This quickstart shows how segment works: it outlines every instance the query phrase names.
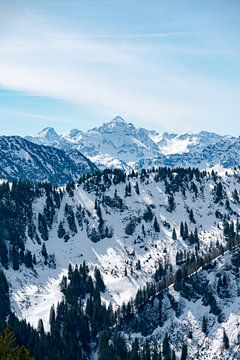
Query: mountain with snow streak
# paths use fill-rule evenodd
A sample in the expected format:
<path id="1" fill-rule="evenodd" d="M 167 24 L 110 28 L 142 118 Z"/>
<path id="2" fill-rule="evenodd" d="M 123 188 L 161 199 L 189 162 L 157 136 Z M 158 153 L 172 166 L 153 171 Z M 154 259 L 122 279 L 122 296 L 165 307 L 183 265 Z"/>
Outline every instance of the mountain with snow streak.
<path id="1" fill-rule="evenodd" d="M 10 285 L 11 306 L 16 314 L 37 328 L 39 318 L 43 319 L 45 329 L 49 330 L 49 312 L 52 305 L 61 301 L 64 296 L 61 290 L 62 277 L 68 273 L 68 267 L 87 263 L 91 275 L 97 265 L 102 274 L 107 290 L 100 295 L 106 304 L 112 303 L 115 308 L 127 302 L 149 283 L 157 284 L 154 291 L 148 284 L 148 291 L 135 299 L 136 309 L 127 324 L 122 325 L 121 330 L 130 342 L 137 336 L 140 343 L 162 341 L 166 332 L 170 335 L 171 349 L 180 354 L 184 342 L 188 345 L 188 359 L 232 359 L 238 348 L 239 301 L 238 268 L 240 264 L 238 254 L 234 250 L 239 239 L 240 183 L 240 171 L 236 169 L 222 175 L 181 168 L 173 170 L 162 168 L 156 170 L 127 175 L 119 170 L 110 170 L 88 177 L 82 177 L 78 183 L 59 188 L 53 187 L 49 184 L 15 184 L 12 188 L 5 183 L 1 185 L 0 209 L 2 222 L 1 249 L 8 248 L 8 263 L 0 252 L 2 264 Z M 230 357 L 223 347 L 223 329 L 228 334 L 230 345 Z M 159 279 L 166 283 L 163 292 L 156 292 Z M 182 272 L 175 285 L 173 285 L 174 274 L 180 268 Z M 16 265 L 16 248 L 22 254 Z M 206 316 L 206 330 L 202 325 Z M 186 271 L 191 275 L 187 278 Z"/>
<path id="2" fill-rule="evenodd" d="M 98 170 L 95 165 L 77 150 L 73 149 L 65 150 L 53 147 L 36 144 L 17 136 L 0 136 L 0 179 L 19 179 L 33 181 L 48 181 L 57 184 L 64 184 L 73 181 L 77 181 L 81 175 L 88 173 L 92 173 Z"/>
<path id="3" fill-rule="evenodd" d="M 140 169 L 155 166 L 185 167 L 189 166 L 203 168 L 201 169 L 217 167 L 228 168 L 240 165 L 239 138 L 231 136 L 222 136 L 214 133 L 203 131 L 197 134 L 191 134 L 187 133 L 178 135 L 173 133 L 164 133 L 160 134 L 155 131 L 142 128 L 137 128 L 132 124 L 127 122 L 119 116 L 109 122 L 105 123 L 101 126 L 84 132 L 76 129 L 74 129 L 63 135 L 58 135 L 54 129 L 48 127 L 35 136 L 28 136 L 27 139 L 36 143 L 43 144 L 65 149 L 72 148 L 76 149 L 80 151 L 101 169 L 118 167 L 126 170 L 131 168 Z"/>

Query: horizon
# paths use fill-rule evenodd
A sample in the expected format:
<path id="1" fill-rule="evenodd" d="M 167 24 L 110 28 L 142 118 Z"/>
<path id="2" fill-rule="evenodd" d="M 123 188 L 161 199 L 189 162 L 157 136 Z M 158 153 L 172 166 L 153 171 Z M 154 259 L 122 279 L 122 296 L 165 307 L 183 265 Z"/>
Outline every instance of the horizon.
<path id="1" fill-rule="evenodd" d="M 2 0 L 0 6 L 0 133 L 8 135 L 15 134 L 22 136 L 35 133 L 46 127 L 53 127 L 62 134 L 72 128 L 78 128 L 84 131 L 90 128 L 97 127 L 120 114 L 123 118 L 139 127 L 176 133 L 197 133 L 203 130 L 221 134 L 240 135 L 239 121 L 240 117 L 240 73 L 239 69 L 240 53 L 240 3 L 236 0 L 214 0 L 210 3 L 206 0 L 198 3 L 187 0 L 183 3 L 179 0 L 168 0 L 164 2 L 152 0 L 139 6 L 139 2 L 123 0 L 116 5 L 114 0 L 104 0 L 100 3 L 95 0 L 90 2 L 69 0 L 51 1 L 41 0 L 36 4 L 29 4 L 28 0 L 23 0 L 20 8 L 15 0 Z"/>
<path id="2" fill-rule="evenodd" d="M 219 133 L 215 131 L 210 131 L 202 130 L 195 132 L 181 132 L 165 131 L 167 130 L 162 131 L 158 131 L 155 129 L 146 127 L 138 126 L 133 122 L 130 122 L 120 116 L 117 116 L 112 119 L 107 121 L 104 121 L 97 126 L 91 127 L 85 130 L 83 130 L 80 128 L 69 128 L 64 131 L 60 131 L 56 128 L 58 127 L 51 126 L 47 126 L 43 128 L 39 129 L 34 133 L 27 133 L 19 134 L 15 133 L 7 134 L 0 134 L 0 136 L 19 136 L 23 138 L 28 137 L 34 137 L 39 135 L 43 132 L 49 130 L 53 130 L 57 135 L 62 136 L 69 134 L 71 131 L 75 130 L 80 131 L 86 133 L 89 131 L 93 130 L 98 129 L 102 126 L 111 123 L 115 120 L 119 118 L 123 120 L 127 125 L 131 125 L 135 127 L 135 129 L 144 129 L 148 131 L 154 131 L 160 135 L 167 134 L 169 134 L 179 136 L 187 134 L 190 135 L 198 135 L 203 132 L 211 134 L 214 134 L 222 136 L 229 136 L 233 137 L 238 138 L 240 135 L 234 135 L 226 133 Z"/>

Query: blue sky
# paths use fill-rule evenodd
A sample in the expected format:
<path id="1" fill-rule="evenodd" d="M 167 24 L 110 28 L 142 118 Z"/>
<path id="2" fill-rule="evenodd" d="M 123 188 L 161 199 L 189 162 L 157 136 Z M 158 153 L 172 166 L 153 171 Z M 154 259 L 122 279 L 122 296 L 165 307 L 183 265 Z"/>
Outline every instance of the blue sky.
<path id="1" fill-rule="evenodd" d="M 75 127 L 84 130 L 110 120 L 118 114 L 137 125 L 162 131 L 191 132 L 206 130 L 229 134 L 240 135 L 240 20 L 240 0 L 147 0 L 41 0 L 37 1 L 21 0 L 1 0 L 0 5 L 0 134 L 32 134 L 47 126 L 52 126 L 61 133 Z"/>

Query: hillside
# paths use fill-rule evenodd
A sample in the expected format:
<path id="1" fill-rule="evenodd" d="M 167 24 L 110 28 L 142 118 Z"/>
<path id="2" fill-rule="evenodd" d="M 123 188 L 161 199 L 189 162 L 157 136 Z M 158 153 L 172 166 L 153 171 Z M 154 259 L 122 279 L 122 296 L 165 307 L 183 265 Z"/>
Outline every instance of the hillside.
<path id="1" fill-rule="evenodd" d="M 63 150 L 52 147 L 42 145 L 38 145 L 17 136 L 0 136 L 0 179 L 4 179 L 13 180 L 18 179 L 32 181 L 48 181 L 54 184 L 65 184 L 69 182 L 78 180 L 82 174 L 97 172 L 97 167 L 77 150 L 71 149 L 67 150 Z"/>
<path id="2" fill-rule="evenodd" d="M 63 298 L 59 286 L 63 275 L 67 273 L 69 263 L 80 264 L 86 261 L 92 274 L 96 265 L 100 269 L 107 289 L 102 298 L 107 304 L 111 302 L 115 307 L 130 300 L 145 283 L 154 280 L 154 275 L 160 263 L 171 273 L 194 256 L 218 255 L 226 248 L 231 248 L 231 240 L 227 235 L 227 225 L 232 219 L 236 225 L 240 205 L 239 198 L 240 185 L 238 169 L 222 176 L 213 173 L 201 172 L 194 170 L 160 168 L 150 172 L 132 173 L 128 176 L 119 170 L 109 171 L 87 178 L 82 178 L 78 184 L 56 189 L 48 184 L 36 185 L 15 183 L 9 187 L 6 182 L 1 185 L 1 263 L 6 269 L 6 274 L 10 283 L 12 307 L 18 316 L 37 326 L 39 318 L 43 318 L 45 329 L 49 328 L 49 308 Z"/>

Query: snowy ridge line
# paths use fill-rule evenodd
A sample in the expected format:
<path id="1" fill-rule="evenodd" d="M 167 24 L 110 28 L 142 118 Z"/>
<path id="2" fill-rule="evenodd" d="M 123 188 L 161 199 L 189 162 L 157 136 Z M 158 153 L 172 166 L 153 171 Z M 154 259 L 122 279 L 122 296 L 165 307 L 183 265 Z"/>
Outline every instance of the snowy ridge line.
<path id="1" fill-rule="evenodd" d="M 182 167 L 195 166 L 204 169 L 218 169 L 220 172 L 227 168 L 229 169 L 239 165 L 240 143 L 240 138 L 232 136 L 222 136 L 214 133 L 203 131 L 197 134 L 186 133 L 180 134 L 169 133 L 165 132 L 161 134 L 155 131 L 137 127 L 118 116 L 110 122 L 105 123 L 99 127 L 91 129 L 85 132 L 76 129 L 72 130 L 65 134 L 60 135 L 52 128 L 45 128 L 41 132 L 34 136 L 27 136 L 26 139 L 39 144 L 44 144 L 63 149 L 76 149 L 80 151 L 95 164 L 101 169 L 108 168 L 137 169 L 150 168 L 153 166 L 159 166 Z"/>

